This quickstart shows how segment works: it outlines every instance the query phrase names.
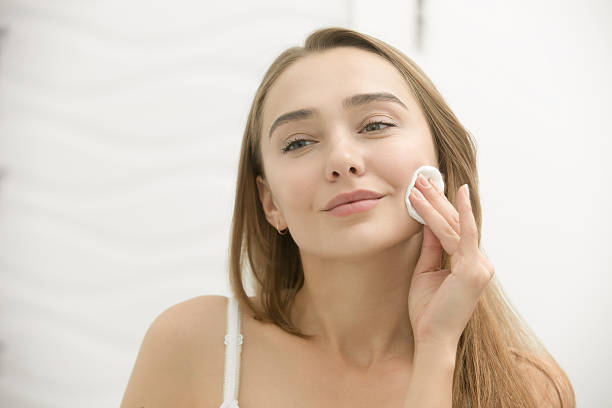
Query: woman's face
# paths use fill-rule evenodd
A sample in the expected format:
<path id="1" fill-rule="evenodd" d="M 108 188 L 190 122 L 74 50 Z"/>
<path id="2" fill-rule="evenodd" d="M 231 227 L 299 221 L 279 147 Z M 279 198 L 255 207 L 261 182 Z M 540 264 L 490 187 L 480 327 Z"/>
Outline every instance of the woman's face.
<path id="1" fill-rule="evenodd" d="M 424 164 L 439 167 L 433 140 L 425 118 L 403 78 L 393 65 L 378 55 L 352 47 L 342 47 L 302 58 L 281 74 L 271 88 L 265 100 L 260 145 L 266 179 L 256 177 L 259 193 L 268 221 L 277 229 L 289 228 L 292 237 L 301 250 L 322 257 L 357 257 L 370 255 L 406 240 L 421 230 L 421 224 L 408 215 L 404 202 L 406 190 L 416 169 Z M 384 196 L 377 201 L 375 206 L 367 211 L 340 216 L 324 210 L 328 202 L 337 195 L 358 189 L 372 190 Z M 354 95 L 375 94 L 392 94 L 398 101 L 364 97 L 351 99 Z M 303 109 L 313 110 L 311 114 L 293 114 L 293 119 L 275 123 L 281 115 Z"/>

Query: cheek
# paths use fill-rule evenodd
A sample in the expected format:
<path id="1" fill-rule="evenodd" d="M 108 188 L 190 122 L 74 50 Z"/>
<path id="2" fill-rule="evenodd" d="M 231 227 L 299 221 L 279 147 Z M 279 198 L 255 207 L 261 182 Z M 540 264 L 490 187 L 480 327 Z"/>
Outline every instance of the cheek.
<path id="1" fill-rule="evenodd" d="M 377 163 L 380 171 L 384 173 L 384 177 L 398 189 L 403 188 L 405 190 L 409 184 L 415 170 L 420 166 L 429 162 L 427 153 L 417 145 L 405 143 L 396 143 L 392 146 L 386 146 L 385 150 L 379 152 Z"/>
<path id="2" fill-rule="evenodd" d="M 303 165 L 295 166 L 288 166 L 278 173 L 276 180 L 276 184 L 280 189 L 278 194 L 283 206 L 283 210 L 289 213 L 298 210 L 305 209 L 317 204 L 315 201 L 317 177 L 305 162 Z"/>

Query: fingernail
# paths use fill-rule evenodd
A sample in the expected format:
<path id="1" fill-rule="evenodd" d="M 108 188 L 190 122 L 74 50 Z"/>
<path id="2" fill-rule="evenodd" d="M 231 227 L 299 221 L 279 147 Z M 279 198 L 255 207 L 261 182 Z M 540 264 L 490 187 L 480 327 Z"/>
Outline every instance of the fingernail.
<path id="1" fill-rule="evenodd" d="M 413 197 L 417 199 L 424 199 L 424 197 L 422 193 L 416 188 L 413 188 L 412 191 Z"/>
<path id="2" fill-rule="evenodd" d="M 430 186 L 426 178 L 421 174 L 420 173 L 418 177 L 419 185 L 422 186 L 424 188 L 429 188 Z"/>
<path id="3" fill-rule="evenodd" d="M 430 178 L 429 177 L 428 181 L 431 187 L 435 189 L 437 191 L 439 191 L 437 186 L 435 185 L 434 181 Z"/>

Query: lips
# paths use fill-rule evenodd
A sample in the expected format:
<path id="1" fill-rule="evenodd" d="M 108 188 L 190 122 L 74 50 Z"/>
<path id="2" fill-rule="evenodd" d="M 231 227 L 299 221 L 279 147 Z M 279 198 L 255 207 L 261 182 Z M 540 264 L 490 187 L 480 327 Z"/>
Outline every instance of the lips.
<path id="1" fill-rule="evenodd" d="M 328 211 L 340 205 L 360 200 L 375 199 L 381 198 L 384 195 L 374 191 L 361 189 L 346 193 L 339 194 L 327 203 L 323 211 Z"/>

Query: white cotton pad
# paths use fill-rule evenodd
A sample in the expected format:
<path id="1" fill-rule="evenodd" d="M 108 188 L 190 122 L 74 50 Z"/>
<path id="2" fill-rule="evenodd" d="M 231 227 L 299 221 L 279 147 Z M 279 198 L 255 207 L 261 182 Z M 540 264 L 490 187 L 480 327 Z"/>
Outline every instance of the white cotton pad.
<path id="1" fill-rule="evenodd" d="M 407 189 L 405 197 L 405 203 L 409 214 L 416 220 L 425 225 L 426 223 L 413 207 L 410 201 L 409 196 L 411 192 L 415 185 L 415 183 L 419 174 L 422 174 L 426 179 L 431 178 L 433 182 L 440 192 L 444 192 L 444 183 L 442 175 L 436 167 L 425 165 L 418 168 L 415 172 Z"/>

